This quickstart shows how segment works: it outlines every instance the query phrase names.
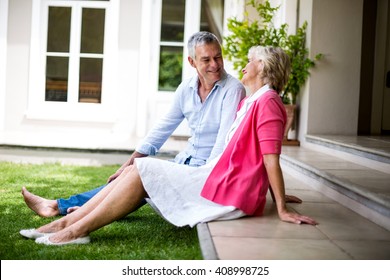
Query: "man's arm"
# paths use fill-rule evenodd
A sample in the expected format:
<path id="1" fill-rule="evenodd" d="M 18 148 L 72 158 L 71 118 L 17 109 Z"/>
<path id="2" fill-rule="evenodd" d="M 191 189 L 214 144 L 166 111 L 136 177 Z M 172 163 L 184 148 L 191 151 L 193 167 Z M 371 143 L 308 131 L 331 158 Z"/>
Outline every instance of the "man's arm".
<path id="1" fill-rule="evenodd" d="M 112 175 L 108 178 L 108 182 L 110 182 L 117 178 L 122 172 L 124 168 L 134 163 L 135 158 L 145 157 L 151 155 L 155 155 L 161 147 L 172 134 L 182 121 L 183 121 L 184 117 L 180 105 L 180 95 L 182 91 L 182 85 L 180 85 L 175 93 L 174 100 L 169 110 L 153 127 L 148 133 L 141 143 L 137 146 L 135 150 L 129 159 Z"/>

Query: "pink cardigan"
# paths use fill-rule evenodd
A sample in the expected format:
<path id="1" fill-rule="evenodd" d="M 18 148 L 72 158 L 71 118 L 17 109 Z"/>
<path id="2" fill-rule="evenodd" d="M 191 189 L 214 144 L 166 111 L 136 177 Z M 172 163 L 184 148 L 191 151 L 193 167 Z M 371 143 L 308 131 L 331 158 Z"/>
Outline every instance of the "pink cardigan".
<path id="1" fill-rule="evenodd" d="M 248 215 L 261 215 L 264 209 L 269 183 L 267 173 L 264 165 L 263 158 L 263 154 L 280 154 L 284 128 L 286 121 L 286 112 L 283 104 L 277 92 L 273 90 L 269 90 L 257 99 L 254 102 L 246 114 L 242 122 L 228 144 L 221 157 L 209 176 L 201 192 L 201 196 L 216 203 L 228 206 L 234 206 L 240 209 Z"/>

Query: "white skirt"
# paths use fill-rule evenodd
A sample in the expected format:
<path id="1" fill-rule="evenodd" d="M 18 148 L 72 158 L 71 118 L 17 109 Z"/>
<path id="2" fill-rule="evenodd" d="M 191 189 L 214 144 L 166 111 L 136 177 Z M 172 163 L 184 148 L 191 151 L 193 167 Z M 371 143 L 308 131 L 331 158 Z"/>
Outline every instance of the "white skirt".
<path id="1" fill-rule="evenodd" d="M 149 196 L 147 200 L 157 213 L 171 223 L 179 227 L 188 225 L 192 227 L 199 223 L 215 220 L 219 220 L 236 219 L 246 215 L 242 211 L 233 206 L 224 206 L 205 199 L 200 194 L 206 180 L 213 168 L 217 160 L 200 167 L 193 167 L 159 159 L 145 157 L 135 159 L 144 188 Z"/>

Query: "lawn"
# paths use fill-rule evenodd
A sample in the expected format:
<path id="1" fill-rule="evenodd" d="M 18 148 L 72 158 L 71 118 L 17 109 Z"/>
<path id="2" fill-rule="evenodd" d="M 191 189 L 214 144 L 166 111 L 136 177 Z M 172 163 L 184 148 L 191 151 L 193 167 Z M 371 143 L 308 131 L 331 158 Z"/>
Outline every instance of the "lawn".
<path id="1" fill-rule="evenodd" d="M 80 260 L 84 259 L 95 260 L 187 260 L 202 259 L 196 229 L 188 227 L 178 228 L 170 224 L 160 217 L 147 205 L 126 217 L 90 234 L 92 243 L 86 245 L 48 246 L 37 244 L 32 240 L 26 239 L 19 235 L 19 229 L 36 228 L 53 220 L 56 218 L 41 218 L 30 210 L 25 204 L 20 192 L 22 186 L 26 186 L 33 193 L 48 198 L 67 197 L 72 194 L 85 191 L 100 185 L 119 167 L 117 166 L 90 167 L 78 166 L 65 166 L 58 164 L 49 164 L 37 165 L 0 162 L 0 251 L 0 259 L 5 260 Z"/>

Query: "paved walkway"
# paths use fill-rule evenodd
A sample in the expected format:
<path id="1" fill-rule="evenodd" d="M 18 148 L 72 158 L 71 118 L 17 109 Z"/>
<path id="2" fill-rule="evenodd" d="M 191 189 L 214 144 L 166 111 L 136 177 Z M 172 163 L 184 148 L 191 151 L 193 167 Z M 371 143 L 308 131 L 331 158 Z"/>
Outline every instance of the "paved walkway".
<path id="1" fill-rule="evenodd" d="M 0 147 L 0 161 L 6 161 L 18 163 L 31 163 L 35 164 L 50 163 L 58 163 L 66 165 L 97 166 L 122 164 L 128 159 L 131 154 L 131 151 L 128 152 L 124 151 L 117 152 L 109 151 L 93 151 L 81 150 L 51 149 L 35 148 L 37 149 L 21 148 L 14 148 Z M 170 152 L 162 152 L 159 156 L 159 158 L 172 158 L 176 153 Z"/>

